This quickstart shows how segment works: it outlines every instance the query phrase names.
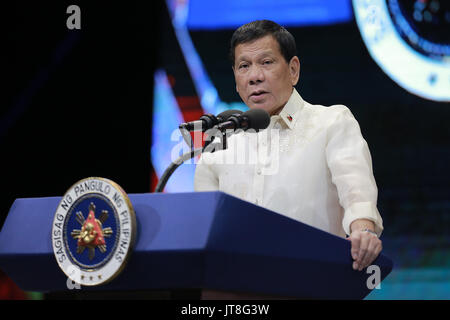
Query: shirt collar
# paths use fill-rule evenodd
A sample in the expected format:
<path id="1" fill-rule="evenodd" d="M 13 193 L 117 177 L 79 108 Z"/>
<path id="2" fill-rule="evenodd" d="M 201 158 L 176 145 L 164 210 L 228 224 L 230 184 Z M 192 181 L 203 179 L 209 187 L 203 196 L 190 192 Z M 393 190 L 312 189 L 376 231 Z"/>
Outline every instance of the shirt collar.
<path id="1" fill-rule="evenodd" d="M 304 105 L 304 101 L 295 88 L 293 88 L 293 91 L 288 101 L 279 114 L 271 117 L 271 120 L 275 120 L 282 119 L 289 129 L 293 129 L 299 117 L 301 111 Z"/>

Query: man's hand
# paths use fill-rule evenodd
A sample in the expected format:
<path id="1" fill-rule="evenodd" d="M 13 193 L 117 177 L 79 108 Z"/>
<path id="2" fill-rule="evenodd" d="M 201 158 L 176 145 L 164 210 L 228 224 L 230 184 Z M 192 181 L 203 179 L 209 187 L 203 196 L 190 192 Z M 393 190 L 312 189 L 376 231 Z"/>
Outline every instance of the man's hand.
<path id="1" fill-rule="evenodd" d="M 358 220 L 352 223 L 351 229 L 353 230 L 349 238 L 347 238 L 351 243 L 351 254 L 354 261 L 353 264 L 353 269 L 361 271 L 365 268 L 371 265 L 371 264 L 378 256 L 382 249 L 382 243 L 380 239 L 374 234 L 367 231 L 362 231 L 365 229 L 374 230 L 373 225 L 368 224 L 366 220 Z"/>

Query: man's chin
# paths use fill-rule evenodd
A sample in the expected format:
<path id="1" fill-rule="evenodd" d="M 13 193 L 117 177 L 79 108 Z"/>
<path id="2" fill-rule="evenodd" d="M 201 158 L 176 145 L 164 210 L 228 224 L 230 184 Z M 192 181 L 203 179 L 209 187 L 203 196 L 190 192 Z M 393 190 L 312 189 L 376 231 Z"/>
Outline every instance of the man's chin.
<path id="1" fill-rule="evenodd" d="M 251 109 L 261 109 L 266 111 L 271 115 L 276 108 L 277 110 L 277 108 L 271 105 L 263 104 L 258 104 L 252 103 L 247 106 Z"/>

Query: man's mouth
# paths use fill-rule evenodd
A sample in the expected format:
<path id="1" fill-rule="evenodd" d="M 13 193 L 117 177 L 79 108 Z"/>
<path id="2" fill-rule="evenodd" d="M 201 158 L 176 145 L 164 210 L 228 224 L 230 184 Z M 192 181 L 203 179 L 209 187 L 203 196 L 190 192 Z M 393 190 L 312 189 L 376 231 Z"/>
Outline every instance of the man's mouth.
<path id="1" fill-rule="evenodd" d="M 266 91 L 258 91 L 251 93 L 250 97 L 259 97 L 267 93 Z"/>

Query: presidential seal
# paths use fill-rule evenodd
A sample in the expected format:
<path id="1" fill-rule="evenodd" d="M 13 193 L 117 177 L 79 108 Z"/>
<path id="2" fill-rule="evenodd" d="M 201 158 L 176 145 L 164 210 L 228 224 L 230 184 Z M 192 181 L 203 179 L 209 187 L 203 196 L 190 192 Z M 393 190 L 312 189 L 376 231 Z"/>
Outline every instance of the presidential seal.
<path id="1" fill-rule="evenodd" d="M 80 285 L 93 286 L 104 284 L 115 278 L 124 268 L 134 245 L 136 234 L 136 220 L 134 210 L 128 197 L 119 185 L 110 180 L 103 178 L 92 177 L 77 181 L 64 195 L 58 206 L 54 217 L 51 236 L 54 254 L 60 268 L 71 280 Z"/>

